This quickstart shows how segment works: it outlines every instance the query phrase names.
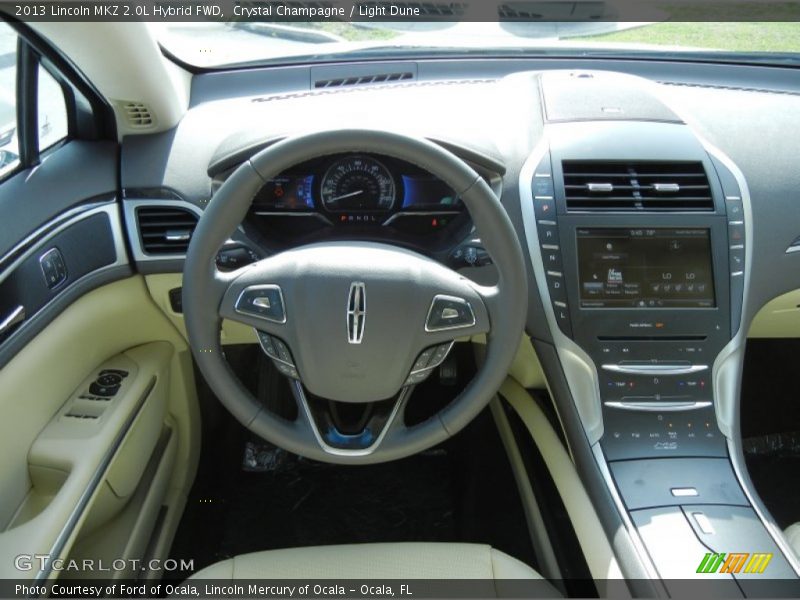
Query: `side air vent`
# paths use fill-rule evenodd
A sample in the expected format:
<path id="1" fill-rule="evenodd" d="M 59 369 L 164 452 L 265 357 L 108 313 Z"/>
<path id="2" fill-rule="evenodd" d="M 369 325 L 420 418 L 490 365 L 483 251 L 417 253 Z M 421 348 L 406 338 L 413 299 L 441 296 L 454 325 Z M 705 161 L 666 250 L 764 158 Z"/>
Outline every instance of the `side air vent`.
<path id="1" fill-rule="evenodd" d="M 600 161 L 562 161 L 567 211 L 714 211 L 714 204 L 707 176 L 701 162 L 622 162 Z"/>
<path id="2" fill-rule="evenodd" d="M 397 82 L 411 80 L 415 78 L 413 72 L 395 72 L 393 73 L 383 73 L 341 78 L 326 79 L 314 81 L 314 88 L 328 88 L 347 87 Z"/>
<path id="3" fill-rule="evenodd" d="M 148 106 L 140 102 L 125 102 L 122 105 L 126 121 L 129 127 L 136 129 L 145 129 L 154 126 L 154 118 Z"/>
<path id="4" fill-rule="evenodd" d="M 191 236 L 198 222 L 198 217 L 188 209 L 171 206 L 160 207 L 150 206 L 143 206 L 136 209 L 136 214 L 142 251 L 148 255 L 186 254 Z"/>

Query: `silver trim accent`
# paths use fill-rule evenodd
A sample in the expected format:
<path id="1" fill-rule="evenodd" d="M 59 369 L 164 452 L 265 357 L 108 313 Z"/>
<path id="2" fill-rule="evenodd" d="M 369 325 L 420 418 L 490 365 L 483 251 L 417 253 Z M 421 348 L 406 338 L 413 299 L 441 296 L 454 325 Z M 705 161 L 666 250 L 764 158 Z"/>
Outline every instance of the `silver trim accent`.
<path id="1" fill-rule="evenodd" d="M 551 226 L 556 226 L 558 222 L 550 220 L 540 219 L 539 218 L 538 223 L 538 224 L 542 225 Z"/>
<path id="2" fill-rule="evenodd" d="M 24 306 L 19 305 L 4 319 L 0 323 L 0 334 L 4 333 L 13 326 L 25 320 L 26 316 Z"/>
<path id="3" fill-rule="evenodd" d="M 252 304 L 260 308 L 269 309 L 271 308 L 271 303 L 267 297 L 258 297 L 253 300 Z"/>
<path id="4" fill-rule="evenodd" d="M 675 183 L 655 183 L 653 186 L 654 191 L 661 193 L 672 193 L 679 192 L 681 188 L 679 184 Z"/>
<path id="5" fill-rule="evenodd" d="M 675 497 L 694 497 L 700 495 L 696 488 L 692 487 L 677 487 L 670 489 L 671 495 Z"/>
<path id="6" fill-rule="evenodd" d="M 631 411 L 650 412 L 672 412 L 690 410 L 696 410 L 710 407 L 713 403 L 710 401 L 643 401 L 639 402 L 635 401 L 604 401 L 604 406 L 612 408 Z"/>
<path id="7" fill-rule="evenodd" d="M 536 287 L 542 300 L 546 319 L 571 393 L 573 397 L 590 445 L 599 440 L 603 433 L 599 379 L 596 366 L 586 352 L 572 340 L 562 333 L 556 319 L 547 284 L 546 272 L 542 257 L 541 249 L 550 250 L 559 250 L 558 245 L 540 244 L 534 206 L 532 183 L 536 168 L 549 150 L 546 126 L 544 135 L 522 167 L 519 177 L 519 197 L 528 253 L 533 267 Z"/>
<path id="8" fill-rule="evenodd" d="M 786 249 L 785 253 L 788 254 L 796 252 L 800 252 L 800 244 L 796 244 L 798 245 L 791 245 Z"/>
<path id="9" fill-rule="evenodd" d="M 736 220 L 738 221 L 728 221 L 728 226 L 733 225 L 737 226 L 740 225 L 744 225 L 744 221 L 740 220 Z"/>
<path id="10" fill-rule="evenodd" d="M 611 364 L 604 364 L 600 367 L 606 371 L 620 373 L 638 375 L 675 375 L 690 374 L 704 371 L 708 369 L 708 365 L 686 365 L 686 366 L 671 364 L 633 365 Z"/>
<path id="11" fill-rule="evenodd" d="M 352 282 L 349 290 L 346 314 L 346 325 L 348 337 L 348 343 L 353 344 L 361 344 L 365 330 L 366 310 L 366 298 L 365 283 L 361 282 Z"/>
<path id="12" fill-rule="evenodd" d="M 429 333 L 452 330 L 461 329 L 472 327 L 476 324 L 476 318 L 470 302 L 463 298 L 441 294 L 436 294 L 432 300 L 426 317 L 424 330 Z M 429 327 L 431 317 L 434 306 L 437 300 L 444 300 L 463 304 L 468 310 L 471 316 L 471 322 L 448 326 L 437 327 L 433 328 Z"/>
<path id="13" fill-rule="evenodd" d="M 191 233 L 185 230 L 168 230 L 165 234 L 165 239 L 168 241 L 186 241 L 190 240 Z"/>
<path id="14" fill-rule="evenodd" d="M 324 452 L 332 455 L 345 456 L 366 456 L 372 454 L 379 446 L 394 423 L 395 419 L 401 408 L 405 403 L 413 390 L 413 386 L 407 386 L 402 389 L 385 425 L 373 444 L 368 447 L 363 449 L 353 450 L 334 448 L 328 445 L 321 436 L 317 428 L 312 415 L 301 383 L 297 380 L 292 379 L 290 383 L 293 394 L 302 408 L 308 423 L 318 443 Z"/>
<path id="15" fill-rule="evenodd" d="M 203 210 L 196 205 L 182 200 L 153 198 L 155 199 L 124 200 L 123 204 L 126 228 L 134 261 L 139 262 L 148 262 L 185 259 L 185 253 L 176 253 L 153 255 L 147 254 L 142 250 L 140 233 L 136 216 L 136 210 L 141 207 L 155 207 L 166 208 L 175 207 L 187 210 L 195 214 L 199 221 L 203 214 Z"/>
<path id="16" fill-rule="evenodd" d="M 234 304 L 234 310 L 238 313 L 250 317 L 261 319 L 266 321 L 281 324 L 287 323 L 286 307 L 280 286 L 273 284 L 258 284 L 248 286 L 241 291 Z M 245 293 L 253 290 L 277 290 L 280 298 L 282 313 L 282 319 L 274 319 L 258 313 L 241 310 L 239 305 Z"/>
<path id="17" fill-rule="evenodd" d="M 592 182 L 586 184 L 588 191 L 593 192 L 613 192 L 614 188 L 613 184 L 609 183 L 590 183 Z"/>

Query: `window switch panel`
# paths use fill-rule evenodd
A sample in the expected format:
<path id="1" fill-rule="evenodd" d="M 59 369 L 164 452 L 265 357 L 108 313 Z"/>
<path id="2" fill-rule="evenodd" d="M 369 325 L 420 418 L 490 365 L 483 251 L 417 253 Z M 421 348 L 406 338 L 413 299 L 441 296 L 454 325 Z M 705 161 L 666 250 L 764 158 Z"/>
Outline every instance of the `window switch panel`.
<path id="1" fill-rule="evenodd" d="M 47 286 L 51 289 L 55 288 L 67 279 L 67 271 L 65 262 L 63 256 L 59 250 L 54 247 L 43 254 L 39 259 L 40 266 Z"/>

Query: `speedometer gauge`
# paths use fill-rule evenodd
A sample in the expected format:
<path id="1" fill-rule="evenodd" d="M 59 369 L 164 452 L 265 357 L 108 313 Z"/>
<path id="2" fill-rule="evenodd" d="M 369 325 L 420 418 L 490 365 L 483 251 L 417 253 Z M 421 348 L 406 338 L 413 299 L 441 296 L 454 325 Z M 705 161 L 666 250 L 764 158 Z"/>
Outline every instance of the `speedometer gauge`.
<path id="1" fill-rule="evenodd" d="M 321 183 L 321 197 L 323 206 L 330 212 L 357 211 L 388 211 L 393 207 L 395 200 L 395 182 L 387 168 L 375 159 L 364 156 L 351 156 L 335 161 L 326 172 Z"/>

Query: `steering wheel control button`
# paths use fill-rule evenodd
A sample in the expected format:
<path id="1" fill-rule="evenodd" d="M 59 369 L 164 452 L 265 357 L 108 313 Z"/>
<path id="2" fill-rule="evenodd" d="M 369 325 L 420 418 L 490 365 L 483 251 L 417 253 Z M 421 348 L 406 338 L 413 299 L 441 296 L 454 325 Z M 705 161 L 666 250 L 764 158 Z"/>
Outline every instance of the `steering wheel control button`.
<path id="1" fill-rule="evenodd" d="M 427 379 L 431 372 L 431 369 L 424 369 L 426 370 L 416 372 L 412 372 L 407 378 L 404 384 L 406 386 L 411 385 L 415 385 L 422 382 Z"/>
<path id="2" fill-rule="evenodd" d="M 285 376 L 295 379 L 299 379 L 299 374 L 295 365 L 288 347 L 282 340 L 263 332 L 256 330 L 257 335 L 262 349 L 272 360 L 277 370 Z"/>
<path id="3" fill-rule="evenodd" d="M 277 355 L 277 358 L 282 361 L 289 364 L 294 364 L 292 359 L 291 354 L 286 344 L 282 341 L 276 338 L 273 338 L 273 341 Z"/>
<path id="4" fill-rule="evenodd" d="M 435 347 L 429 364 L 428 366 L 432 368 L 440 365 L 444 361 L 448 354 L 454 342 L 449 342 Z"/>
<path id="5" fill-rule="evenodd" d="M 264 319 L 273 322 L 282 324 L 286 322 L 286 316 L 281 288 L 276 285 L 254 285 L 246 288 L 242 291 L 235 303 L 235 309 L 238 313 Z"/>
<path id="6" fill-rule="evenodd" d="M 471 327 L 475 325 L 476 321 L 474 313 L 469 302 L 461 298 L 443 295 L 436 295 L 433 300 L 428 315 L 425 328 L 428 332 Z"/>
<path id="7" fill-rule="evenodd" d="M 262 349 L 269 357 L 274 358 L 278 357 L 277 351 L 274 344 L 273 339 L 271 336 L 263 332 L 256 330 L 257 335 Z"/>
<path id="8" fill-rule="evenodd" d="M 299 379 L 299 375 L 298 372 L 294 366 L 281 362 L 275 361 L 276 368 L 284 375 L 291 378 L 295 379 Z"/>
<path id="9" fill-rule="evenodd" d="M 431 347 L 424 350 L 418 357 L 411 369 L 412 373 L 421 370 L 425 368 L 429 365 L 432 356 L 434 352 L 435 347 Z"/>

